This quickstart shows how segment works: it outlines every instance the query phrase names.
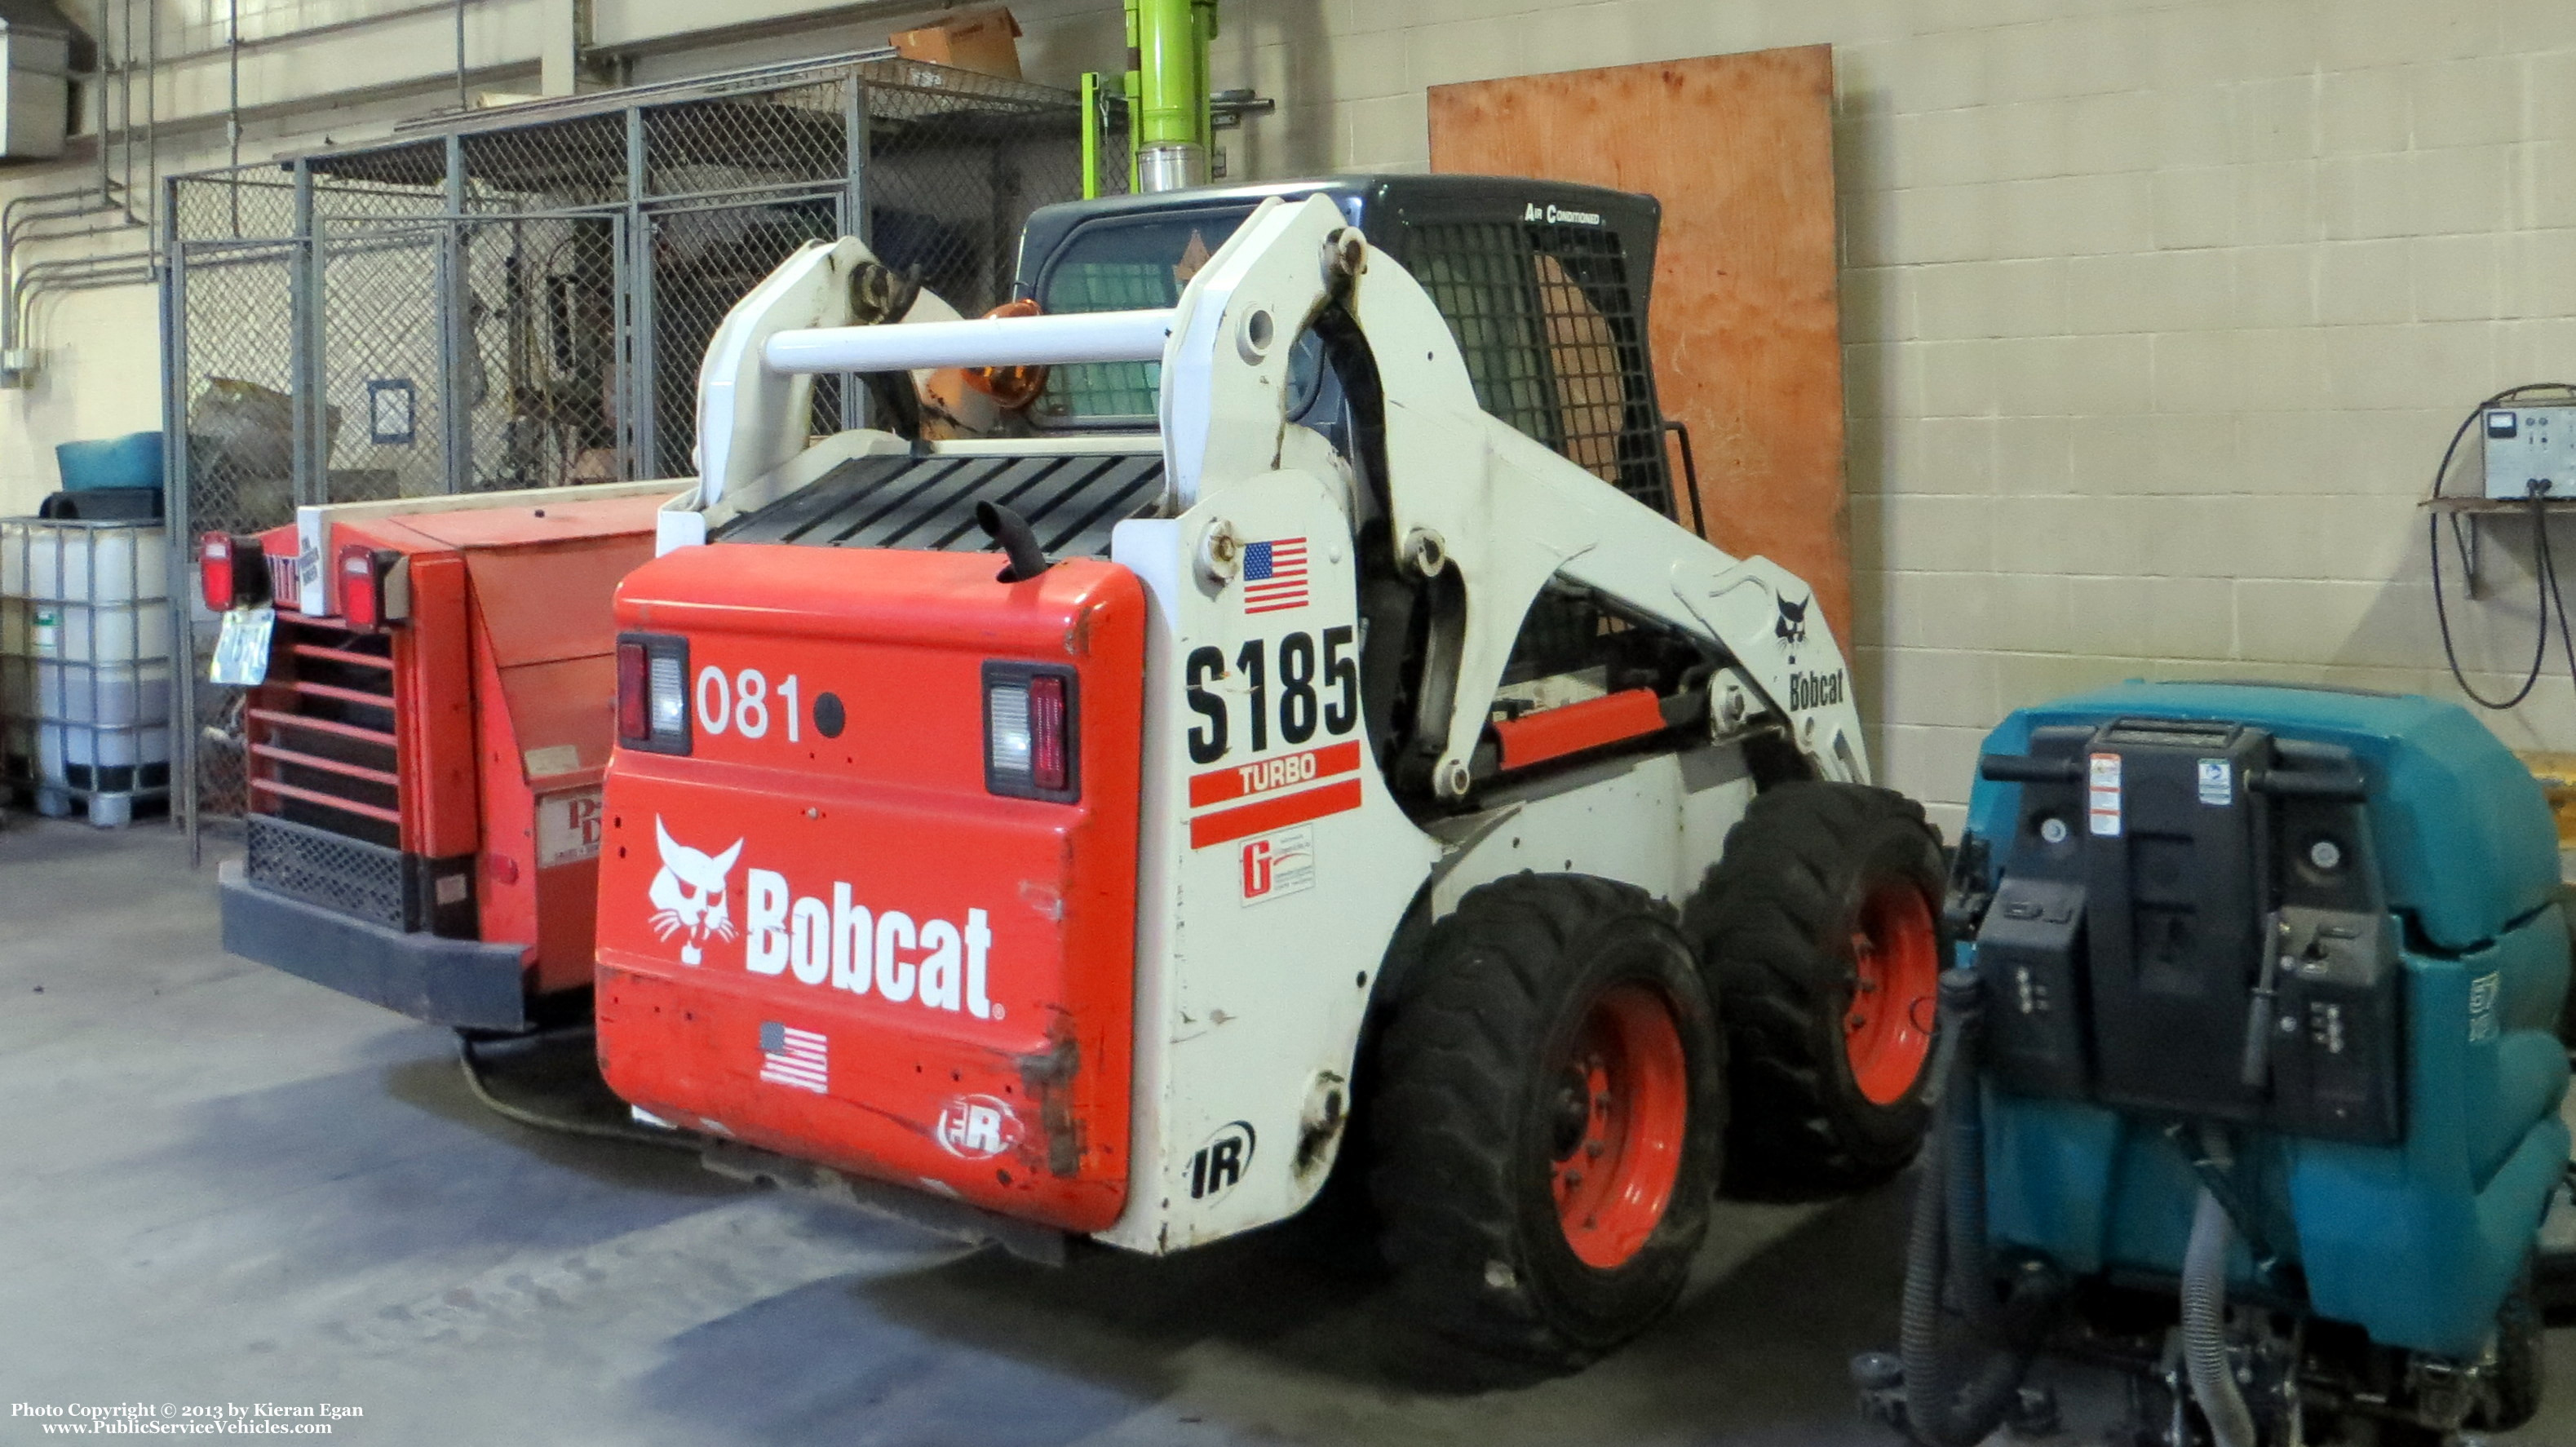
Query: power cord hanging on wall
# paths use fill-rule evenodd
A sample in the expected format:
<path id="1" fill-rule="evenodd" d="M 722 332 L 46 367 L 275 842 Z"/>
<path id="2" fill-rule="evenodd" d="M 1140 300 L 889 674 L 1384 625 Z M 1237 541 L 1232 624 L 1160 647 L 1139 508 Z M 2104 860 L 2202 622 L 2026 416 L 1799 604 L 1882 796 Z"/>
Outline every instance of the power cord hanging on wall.
<path id="1" fill-rule="evenodd" d="M 2553 608 L 2557 617 L 2557 629 L 2572 681 L 2576 681 L 2576 641 L 2556 573 L 2547 524 L 2545 495 L 2535 490 L 2529 498 L 2535 545 L 2537 612 L 2534 654 L 2524 679 L 2510 696 L 2501 700 L 2485 697 L 2470 683 L 2459 661 L 2443 592 L 2441 530 L 2446 514 L 2434 509 L 2427 516 L 2433 596 L 2446 663 L 2455 682 L 2469 699 L 2488 710 L 2507 710 L 2522 704 L 2535 688 L 2544 665 Z M 2507 389 L 2482 401 L 2462 419 L 2434 472 L 2430 497 L 2438 499 L 2462 441 L 2488 410 L 2534 393 L 2555 392 L 2576 399 L 2576 384 L 2533 383 Z M 2449 514 L 2454 546 L 2461 549 L 2465 562 L 2468 549 L 2461 541 L 2461 523 L 2457 514 Z"/>

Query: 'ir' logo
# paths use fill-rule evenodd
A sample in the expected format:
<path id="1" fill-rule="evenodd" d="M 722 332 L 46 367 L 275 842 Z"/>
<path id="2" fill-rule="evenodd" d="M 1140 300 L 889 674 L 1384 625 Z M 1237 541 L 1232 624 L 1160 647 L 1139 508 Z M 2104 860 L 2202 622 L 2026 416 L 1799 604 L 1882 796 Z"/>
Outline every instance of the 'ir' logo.
<path id="1" fill-rule="evenodd" d="M 1020 1135 L 1019 1121 L 1009 1104 L 986 1094 L 955 1097 L 944 1106 L 934 1130 L 939 1144 L 953 1155 L 968 1159 L 983 1159 L 1001 1154 L 1017 1143 Z"/>
<path id="2" fill-rule="evenodd" d="M 1248 1122 L 1237 1120 L 1218 1129 L 1190 1159 L 1188 1164 L 1189 1194 L 1192 1200 L 1213 1200 L 1232 1188 L 1248 1169 L 1254 1154 L 1255 1134 Z"/>

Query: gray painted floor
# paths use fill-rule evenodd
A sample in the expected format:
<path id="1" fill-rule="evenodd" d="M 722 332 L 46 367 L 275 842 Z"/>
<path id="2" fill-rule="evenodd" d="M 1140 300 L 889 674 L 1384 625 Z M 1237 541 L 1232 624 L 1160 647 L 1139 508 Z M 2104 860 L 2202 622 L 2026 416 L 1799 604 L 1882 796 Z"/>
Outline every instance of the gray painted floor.
<path id="1" fill-rule="evenodd" d="M 536 1133 L 487 1114 L 465 1090 L 448 1036 L 219 952 L 210 870 L 191 874 L 175 831 L 157 825 L 108 833 L 18 820 L 0 840 L 0 1408 L 119 1402 L 357 1407 L 333 1440 L 373 1443 L 864 1444 L 1655 1443 L 1886 1447 L 1895 1440 L 1853 1419 L 1843 1366 L 1851 1351 L 1893 1342 L 1899 1200 L 1892 1190 L 1825 1209 L 1727 1206 L 1691 1294 L 1673 1318 L 1631 1349 L 1579 1376 L 1522 1390 L 1467 1394 L 1409 1386 L 1420 1349 L 1369 1283 L 1293 1233 L 1268 1233 L 1161 1263 L 1101 1254 L 1057 1272 L 962 1250 L 917 1231 L 727 1184 L 678 1154 Z M 2552 1339 L 2561 1398 L 2516 1444 L 2576 1442 L 2576 1332 Z M 0 1414 L 0 1444 L 41 1439 L 38 1422 Z"/>

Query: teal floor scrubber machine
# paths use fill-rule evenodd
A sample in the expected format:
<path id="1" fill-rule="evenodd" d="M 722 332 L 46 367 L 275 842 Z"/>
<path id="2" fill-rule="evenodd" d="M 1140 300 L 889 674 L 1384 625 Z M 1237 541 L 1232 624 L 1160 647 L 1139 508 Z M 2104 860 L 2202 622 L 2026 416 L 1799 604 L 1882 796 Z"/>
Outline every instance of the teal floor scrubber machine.
<path id="1" fill-rule="evenodd" d="M 2567 1057 L 2554 1032 L 2570 971 L 2555 831 L 2539 787 L 2521 763 L 2461 707 L 2421 698 L 2269 686 L 2132 684 L 2015 713 L 1988 738 L 1957 859 L 1948 919 L 1959 949 L 1940 987 L 1936 1112 L 1909 1234 L 1900 1351 L 1855 1362 L 1865 1410 L 1931 1447 L 1970 1447 L 2006 1424 L 2029 1436 L 2054 1430 L 2058 1406 L 2029 1370 L 2038 1354 L 2118 1369 L 2126 1404 L 2108 1439 L 2122 1447 L 2290 1447 L 2294 1444 L 2431 1444 L 2519 1425 L 2539 1406 L 2541 1325 L 2528 1286 L 2535 1231 L 2568 1166 Z"/>

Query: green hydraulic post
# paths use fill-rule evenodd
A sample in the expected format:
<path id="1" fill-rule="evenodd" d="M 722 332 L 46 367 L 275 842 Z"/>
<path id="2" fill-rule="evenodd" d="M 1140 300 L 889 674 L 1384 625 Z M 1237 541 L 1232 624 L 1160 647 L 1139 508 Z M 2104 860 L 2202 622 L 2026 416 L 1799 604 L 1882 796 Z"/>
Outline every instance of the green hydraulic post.
<path id="1" fill-rule="evenodd" d="M 1101 102 L 1102 76 L 1097 72 L 1086 72 L 1081 75 L 1079 89 L 1082 118 L 1080 137 L 1081 161 L 1081 194 L 1084 199 L 1096 198 L 1102 193 L 1100 159 L 1102 123 Z"/>
<path id="2" fill-rule="evenodd" d="M 1129 69 L 1123 81 L 1130 107 L 1135 189 L 1142 191 L 1163 191 L 1205 184 L 1209 178 L 1211 119 L 1209 106 L 1208 53 L 1217 29 L 1216 0 L 1126 0 Z"/>

